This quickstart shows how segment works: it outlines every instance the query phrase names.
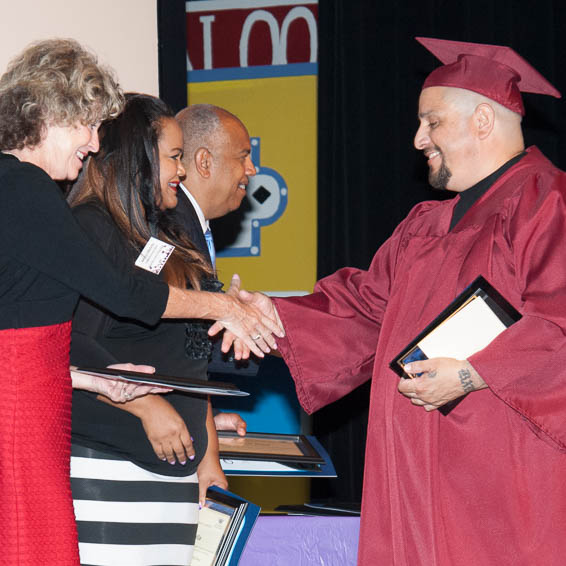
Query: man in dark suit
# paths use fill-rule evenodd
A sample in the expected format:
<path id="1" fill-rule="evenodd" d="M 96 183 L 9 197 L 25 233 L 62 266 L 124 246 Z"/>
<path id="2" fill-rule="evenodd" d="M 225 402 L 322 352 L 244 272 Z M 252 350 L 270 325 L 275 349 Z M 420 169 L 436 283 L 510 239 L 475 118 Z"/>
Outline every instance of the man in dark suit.
<path id="1" fill-rule="evenodd" d="M 251 160 L 251 147 L 249 135 L 244 125 L 236 116 L 221 108 L 210 105 L 199 104 L 190 106 L 180 111 L 176 116 L 184 132 L 184 151 L 183 164 L 186 170 L 183 194 L 179 193 L 178 209 L 181 221 L 188 233 L 200 248 L 204 242 L 203 235 L 207 230 L 209 220 L 221 217 L 238 208 L 246 194 L 246 188 L 250 177 L 256 174 L 256 170 Z"/>
<path id="2" fill-rule="evenodd" d="M 246 194 L 246 188 L 250 177 L 257 173 L 251 159 L 250 137 L 244 125 L 237 117 L 226 110 L 212 105 L 197 104 L 183 109 L 176 115 L 184 134 L 184 149 L 183 164 L 186 171 L 186 177 L 178 192 L 177 220 L 196 246 L 210 259 L 211 265 L 215 267 L 215 251 L 209 224 L 210 220 L 221 217 L 238 208 Z M 243 365 L 237 365 L 220 351 L 220 344 L 217 340 L 213 347 L 210 371 L 216 373 L 248 375 L 257 375 L 259 365 L 252 360 Z M 217 429 L 236 429 L 241 435 L 245 430 L 245 422 L 236 413 L 220 413 L 215 416 Z"/>

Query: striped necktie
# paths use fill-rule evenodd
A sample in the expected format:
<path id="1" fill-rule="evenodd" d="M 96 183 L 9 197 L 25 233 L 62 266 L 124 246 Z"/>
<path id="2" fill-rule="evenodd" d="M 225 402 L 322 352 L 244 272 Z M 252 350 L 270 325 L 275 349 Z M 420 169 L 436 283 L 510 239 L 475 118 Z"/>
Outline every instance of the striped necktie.
<path id="1" fill-rule="evenodd" d="M 209 253 L 212 265 L 215 270 L 216 268 L 215 262 L 216 260 L 216 256 L 214 243 L 211 231 L 208 227 L 205 233 L 204 233 Z"/>

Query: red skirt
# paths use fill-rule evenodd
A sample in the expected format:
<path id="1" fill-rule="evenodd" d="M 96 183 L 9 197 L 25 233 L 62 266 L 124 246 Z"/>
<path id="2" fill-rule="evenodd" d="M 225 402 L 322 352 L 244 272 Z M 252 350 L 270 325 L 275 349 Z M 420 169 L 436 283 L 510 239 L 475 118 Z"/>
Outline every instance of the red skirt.
<path id="1" fill-rule="evenodd" d="M 75 566 L 79 564 L 77 539 L 70 487 L 71 378 L 69 373 L 70 322 L 44 327 L 0 330 L 0 372 L 1 377 L 0 404 L 0 564 L 12 566 Z"/>

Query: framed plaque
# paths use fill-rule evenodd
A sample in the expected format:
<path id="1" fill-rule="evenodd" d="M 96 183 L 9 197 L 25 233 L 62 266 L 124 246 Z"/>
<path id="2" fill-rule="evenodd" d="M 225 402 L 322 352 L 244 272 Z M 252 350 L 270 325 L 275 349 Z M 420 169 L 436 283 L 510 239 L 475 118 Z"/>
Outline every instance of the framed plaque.
<path id="1" fill-rule="evenodd" d="M 250 460 L 272 461 L 285 463 L 289 462 L 301 464 L 324 464 L 325 460 L 305 435 L 262 433 L 251 432 L 242 437 L 231 431 L 218 431 L 220 458 L 225 459 Z"/>

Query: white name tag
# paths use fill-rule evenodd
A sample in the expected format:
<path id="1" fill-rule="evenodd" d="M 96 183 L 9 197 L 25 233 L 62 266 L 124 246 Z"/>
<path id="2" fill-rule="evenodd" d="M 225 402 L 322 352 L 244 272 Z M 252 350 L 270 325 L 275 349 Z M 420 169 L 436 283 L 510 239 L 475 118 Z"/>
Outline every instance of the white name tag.
<path id="1" fill-rule="evenodd" d="M 146 244 L 139 256 L 135 262 L 135 265 L 141 268 L 156 274 L 159 274 L 168 259 L 175 248 L 174 246 L 161 241 L 155 237 L 151 237 Z"/>

